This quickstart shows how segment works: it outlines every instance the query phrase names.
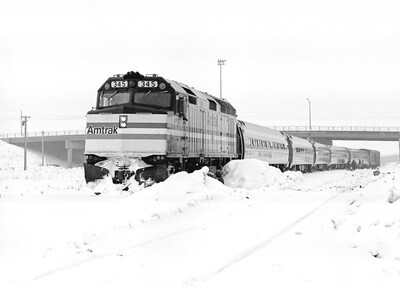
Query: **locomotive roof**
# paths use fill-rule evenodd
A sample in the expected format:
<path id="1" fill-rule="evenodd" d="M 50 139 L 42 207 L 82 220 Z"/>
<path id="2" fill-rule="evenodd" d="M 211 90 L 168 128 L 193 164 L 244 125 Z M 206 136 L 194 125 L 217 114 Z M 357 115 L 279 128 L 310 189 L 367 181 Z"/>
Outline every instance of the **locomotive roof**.
<path id="1" fill-rule="evenodd" d="M 225 99 L 220 99 L 216 97 L 205 92 L 200 91 L 186 85 L 187 84 L 180 83 L 176 81 L 163 78 L 176 90 L 176 91 L 180 93 L 187 94 L 190 96 L 200 99 L 208 101 L 212 101 L 219 105 L 220 109 L 221 112 L 224 113 L 236 116 L 236 109 Z"/>

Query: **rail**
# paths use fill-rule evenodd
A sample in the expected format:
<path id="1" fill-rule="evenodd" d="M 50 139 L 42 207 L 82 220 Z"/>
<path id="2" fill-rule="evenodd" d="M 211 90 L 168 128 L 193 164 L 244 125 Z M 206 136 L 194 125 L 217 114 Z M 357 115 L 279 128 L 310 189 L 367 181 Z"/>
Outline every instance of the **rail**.
<path id="1" fill-rule="evenodd" d="M 308 126 L 269 126 L 269 128 L 280 131 L 300 131 L 298 132 L 308 131 L 312 132 L 317 131 L 322 131 L 327 132 L 325 131 L 333 132 L 337 131 L 342 132 L 400 132 L 400 127 L 396 127 L 374 126 L 312 126 L 311 128 Z"/>
<path id="2" fill-rule="evenodd" d="M 43 137 L 50 136 L 60 136 L 79 135 L 83 135 L 85 134 L 85 130 L 66 130 L 64 131 L 47 131 L 33 132 L 29 132 L 27 133 L 27 137 L 40 137 L 45 136 Z M 23 138 L 25 134 L 17 133 L 6 133 L 4 134 L 0 134 L 0 139 L 15 138 Z"/>

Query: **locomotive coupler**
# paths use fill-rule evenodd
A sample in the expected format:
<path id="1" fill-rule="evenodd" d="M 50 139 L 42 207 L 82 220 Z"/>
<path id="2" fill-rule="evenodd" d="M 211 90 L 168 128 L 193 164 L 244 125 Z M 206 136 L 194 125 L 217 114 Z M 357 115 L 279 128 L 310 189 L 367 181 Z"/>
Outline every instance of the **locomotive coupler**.
<path id="1" fill-rule="evenodd" d="M 114 184 L 122 184 L 124 183 L 136 173 L 133 171 L 128 170 L 126 167 L 119 167 L 119 169 L 115 171 L 114 176 L 112 179 Z"/>

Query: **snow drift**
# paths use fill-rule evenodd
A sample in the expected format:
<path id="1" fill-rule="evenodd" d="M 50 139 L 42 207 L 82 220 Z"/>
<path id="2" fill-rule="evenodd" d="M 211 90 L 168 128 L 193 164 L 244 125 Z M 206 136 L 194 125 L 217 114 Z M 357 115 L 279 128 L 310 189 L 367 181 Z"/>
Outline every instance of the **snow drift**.
<path id="1" fill-rule="evenodd" d="M 278 169 L 270 165 L 266 162 L 254 159 L 245 159 L 243 160 L 233 160 L 226 164 L 223 169 L 223 177 L 226 185 L 232 188 L 241 188 L 251 190 L 274 186 L 278 186 L 281 188 L 297 188 L 303 183 L 302 173 L 289 171 L 283 173 Z"/>
<path id="2" fill-rule="evenodd" d="M 23 169 L 24 149 L 15 145 L 11 145 L 1 140 L 0 141 L 0 170 L 6 170 L 11 169 L 9 170 Z M 28 158 L 27 156 L 29 166 L 39 166 L 41 163 L 41 157 L 33 153 L 28 150 Z"/>

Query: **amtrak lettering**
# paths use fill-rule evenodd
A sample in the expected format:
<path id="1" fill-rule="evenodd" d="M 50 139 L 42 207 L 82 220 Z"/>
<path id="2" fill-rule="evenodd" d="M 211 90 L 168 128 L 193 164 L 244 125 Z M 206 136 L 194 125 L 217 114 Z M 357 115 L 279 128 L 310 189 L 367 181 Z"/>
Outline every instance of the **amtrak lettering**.
<path id="1" fill-rule="evenodd" d="M 118 134 L 117 130 L 117 126 L 109 127 L 101 126 L 103 127 L 94 127 L 91 125 L 88 127 L 87 134 Z"/>

